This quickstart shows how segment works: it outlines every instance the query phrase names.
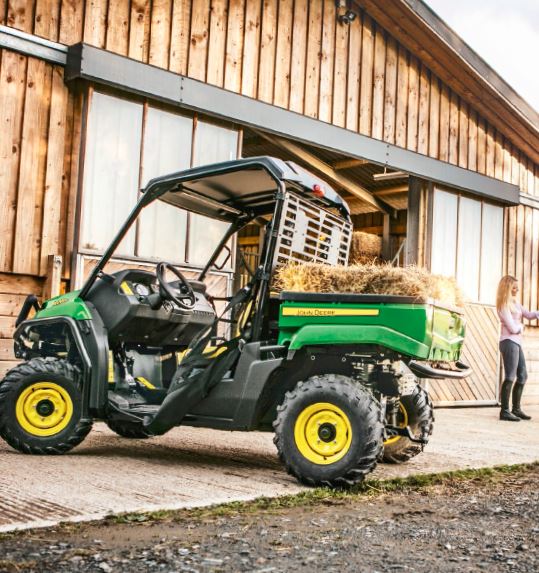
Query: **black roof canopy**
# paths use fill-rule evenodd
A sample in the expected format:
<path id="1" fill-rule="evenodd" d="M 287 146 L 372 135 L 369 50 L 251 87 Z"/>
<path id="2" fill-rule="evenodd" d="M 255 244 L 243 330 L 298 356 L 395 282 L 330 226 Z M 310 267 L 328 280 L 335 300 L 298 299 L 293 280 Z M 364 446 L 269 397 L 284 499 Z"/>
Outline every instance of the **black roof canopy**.
<path id="1" fill-rule="evenodd" d="M 347 204 L 328 184 L 292 162 L 266 156 L 260 156 L 206 165 L 152 179 L 143 191 L 144 195 L 140 202 L 144 206 L 158 199 L 174 206 L 213 218 L 231 222 L 241 215 L 254 216 L 266 215 L 273 212 L 275 193 L 282 183 L 288 190 L 292 190 L 323 206 L 338 209 L 342 216 L 349 220 L 350 212 Z"/>

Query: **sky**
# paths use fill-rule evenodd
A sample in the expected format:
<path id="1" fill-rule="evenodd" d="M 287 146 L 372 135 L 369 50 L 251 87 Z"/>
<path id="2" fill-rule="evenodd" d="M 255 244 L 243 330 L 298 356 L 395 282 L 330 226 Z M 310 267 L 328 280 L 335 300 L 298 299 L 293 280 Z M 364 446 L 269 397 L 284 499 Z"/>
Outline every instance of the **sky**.
<path id="1" fill-rule="evenodd" d="M 423 0 L 522 97 L 539 112 L 539 0 Z"/>

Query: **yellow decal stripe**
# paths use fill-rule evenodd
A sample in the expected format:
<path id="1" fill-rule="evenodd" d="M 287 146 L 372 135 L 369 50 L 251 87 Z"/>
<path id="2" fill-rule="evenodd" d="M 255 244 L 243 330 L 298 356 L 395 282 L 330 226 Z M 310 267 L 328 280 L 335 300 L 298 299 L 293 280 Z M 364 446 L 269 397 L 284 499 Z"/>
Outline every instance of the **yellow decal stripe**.
<path id="1" fill-rule="evenodd" d="M 282 316 L 320 317 L 351 316 L 379 316 L 379 309 L 366 309 L 322 308 L 292 307 L 286 307 L 282 309 Z"/>
<path id="2" fill-rule="evenodd" d="M 138 376 L 136 379 L 137 381 L 147 388 L 151 390 L 157 389 L 156 388 L 156 387 L 144 377 Z"/>
<path id="3" fill-rule="evenodd" d="M 124 293 L 128 295 L 132 295 L 134 294 L 128 283 L 124 281 L 124 282 L 121 283 L 121 288 Z"/>

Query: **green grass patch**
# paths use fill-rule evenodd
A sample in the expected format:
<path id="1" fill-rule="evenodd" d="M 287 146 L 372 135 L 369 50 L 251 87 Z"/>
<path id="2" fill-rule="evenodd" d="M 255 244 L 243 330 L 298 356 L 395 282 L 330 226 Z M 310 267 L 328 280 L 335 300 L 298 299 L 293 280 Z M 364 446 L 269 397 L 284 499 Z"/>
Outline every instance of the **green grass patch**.
<path id="1" fill-rule="evenodd" d="M 104 520 L 109 523 L 140 523 L 170 521 L 177 522 L 200 518 L 209 518 L 254 513 L 261 511 L 277 511 L 297 507 L 305 507 L 320 504 L 337 504 L 341 502 L 358 500 L 362 498 L 427 489 L 436 486 L 457 487 L 467 482 L 484 483 L 502 478 L 507 475 L 531 471 L 539 467 L 539 463 L 528 464 L 508 465 L 487 468 L 458 470 L 439 473 L 415 475 L 403 478 L 384 479 L 370 479 L 348 490 L 336 490 L 328 488 L 315 488 L 295 494 L 271 498 L 263 497 L 248 501 L 236 501 L 200 508 L 129 513 L 109 516 Z"/>

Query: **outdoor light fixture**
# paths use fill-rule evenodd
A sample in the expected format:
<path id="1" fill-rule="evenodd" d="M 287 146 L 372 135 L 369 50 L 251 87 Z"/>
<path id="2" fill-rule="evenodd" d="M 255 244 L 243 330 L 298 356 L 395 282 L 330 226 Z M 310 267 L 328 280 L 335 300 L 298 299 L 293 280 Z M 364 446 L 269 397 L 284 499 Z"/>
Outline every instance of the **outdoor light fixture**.
<path id="1" fill-rule="evenodd" d="M 343 24 L 348 25 L 356 19 L 357 15 L 355 11 L 350 8 L 350 4 L 348 0 L 335 0 L 335 4 L 337 9 L 337 18 L 339 23 Z"/>

